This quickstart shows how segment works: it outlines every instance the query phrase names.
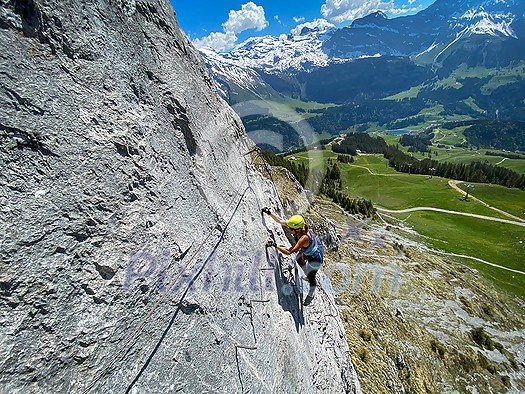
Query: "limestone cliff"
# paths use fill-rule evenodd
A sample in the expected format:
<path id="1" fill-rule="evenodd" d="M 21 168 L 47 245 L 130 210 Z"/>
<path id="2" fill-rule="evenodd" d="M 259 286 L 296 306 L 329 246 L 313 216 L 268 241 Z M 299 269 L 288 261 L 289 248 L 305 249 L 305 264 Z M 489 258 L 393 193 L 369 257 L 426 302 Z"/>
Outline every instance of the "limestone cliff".
<path id="1" fill-rule="evenodd" d="M 237 116 L 216 94 L 203 63 L 180 30 L 168 0 L 102 0 L 94 2 L 75 0 L 0 0 L 0 312 L 0 392 L 225 392 L 360 392 L 337 310 L 326 281 L 311 307 L 304 309 L 277 267 L 277 256 L 263 248 L 270 229 L 285 243 L 281 228 L 261 217 L 260 208 L 265 205 L 280 206 L 273 186 L 256 171 L 248 153 L 252 147 Z"/>

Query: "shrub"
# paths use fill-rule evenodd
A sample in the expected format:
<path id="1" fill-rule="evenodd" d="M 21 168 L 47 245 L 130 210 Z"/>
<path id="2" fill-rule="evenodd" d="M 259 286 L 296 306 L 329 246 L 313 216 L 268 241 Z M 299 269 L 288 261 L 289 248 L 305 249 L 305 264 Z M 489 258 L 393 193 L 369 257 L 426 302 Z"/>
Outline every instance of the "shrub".
<path id="1" fill-rule="evenodd" d="M 359 335 L 364 341 L 369 342 L 370 342 L 372 338 L 372 334 L 369 332 L 365 330 L 362 329 L 358 331 Z"/>
<path id="2" fill-rule="evenodd" d="M 346 154 L 340 154 L 337 156 L 337 160 L 342 163 L 354 163 L 354 157 Z"/>
<path id="3" fill-rule="evenodd" d="M 495 365 L 486 358 L 482 353 L 478 352 L 478 362 L 480 366 L 488 371 L 489 373 L 494 374 L 497 372 L 497 366 Z"/>
<path id="4" fill-rule="evenodd" d="M 358 355 L 361 360 L 366 363 L 370 360 L 370 356 L 368 350 L 365 348 L 360 348 L 358 351 Z"/>
<path id="5" fill-rule="evenodd" d="M 500 351 L 503 349 L 502 345 L 493 341 L 488 334 L 483 331 L 485 330 L 481 327 L 477 328 L 471 330 L 471 334 L 472 338 L 476 344 L 481 347 L 489 350 L 493 350 L 497 347 Z"/>
<path id="6" fill-rule="evenodd" d="M 395 250 L 399 252 L 404 252 L 405 249 L 403 244 L 396 242 L 395 242 L 393 246 L 394 250 Z"/>
<path id="7" fill-rule="evenodd" d="M 469 372 L 474 371 L 476 368 L 476 361 L 467 355 L 460 353 L 459 354 L 459 364 L 462 368 L 464 371 Z"/>
<path id="8" fill-rule="evenodd" d="M 472 311 L 472 305 L 470 301 L 463 296 L 460 296 L 460 300 L 463 305 L 467 308 L 467 311 Z"/>
<path id="9" fill-rule="evenodd" d="M 446 350 L 445 346 L 441 344 L 437 341 L 435 340 L 431 340 L 430 345 L 431 343 L 431 348 L 433 352 L 438 353 L 439 357 L 442 359 L 444 359 L 446 351 Z"/>

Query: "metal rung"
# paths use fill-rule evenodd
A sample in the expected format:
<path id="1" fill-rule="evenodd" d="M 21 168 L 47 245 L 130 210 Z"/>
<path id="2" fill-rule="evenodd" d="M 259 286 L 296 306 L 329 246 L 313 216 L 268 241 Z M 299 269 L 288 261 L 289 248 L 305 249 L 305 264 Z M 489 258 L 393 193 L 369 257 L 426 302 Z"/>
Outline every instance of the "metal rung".
<path id="1" fill-rule="evenodd" d="M 235 345 L 236 348 L 240 348 L 250 350 L 257 350 L 257 347 L 252 347 L 240 345 Z"/>

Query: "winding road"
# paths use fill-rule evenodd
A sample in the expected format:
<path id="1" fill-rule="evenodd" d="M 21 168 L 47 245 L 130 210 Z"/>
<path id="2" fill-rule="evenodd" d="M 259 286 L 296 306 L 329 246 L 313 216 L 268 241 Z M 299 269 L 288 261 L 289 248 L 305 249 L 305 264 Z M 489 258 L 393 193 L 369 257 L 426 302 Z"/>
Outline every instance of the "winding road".
<path id="1" fill-rule="evenodd" d="M 515 221 L 486 216 L 475 214 L 457 211 L 448 210 L 439 208 L 429 207 L 417 207 L 405 209 L 397 210 L 391 210 L 376 206 L 376 209 L 381 212 L 390 213 L 406 213 L 418 211 L 432 211 L 451 214 L 466 216 L 472 217 L 480 219 L 493 221 L 525 227 L 525 221 Z"/>
<path id="2" fill-rule="evenodd" d="M 419 207 L 397 210 L 391 210 L 379 207 L 375 207 L 378 211 L 386 213 L 406 213 L 418 211 L 431 211 L 452 214 L 466 216 L 486 220 L 525 227 L 525 220 L 510 214 L 497 208 L 493 207 L 478 199 L 470 195 L 472 199 L 477 201 L 485 206 L 512 218 L 518 221 L 509 220 L 469 213 L 449 210 L 431 207 Z M 525 272 L 520 271 L 496 264 L 471 256 L 447 252 L 436 251 L 439 253 L 451 256 L 471 259 L 483 264 L 491 266 L 518 274 L 525 275 Z M 461 189 L 456 185 L 462 181 L 450 180 L 448 183 L 450 186 L 464 195 L 467 193 Z"/>
<path id="3" fill-rule="evenodd" d="M 430 211 L 465 216 L 480 219 L 525 227 L 525 219 L 516 216 L 495 207 L 491 206 L 483 201 L 469 194 L 469 197 L 473 200 L 499 213 L 514 220 L 511 220 L 498 218 L 475 214 L 438 208 L 430 207 L 415 207 L 406 209 L 392 210 L 376 206 L 377 211 L 385 213 L 395 214 L 398 213 L 408 213 L 418 211 Z M 486 261 L 472 256 L 446 252 L 438 251 L 438 253 L 451 256 L 471 259 L 481 263 L 515 273 L 525 275 L 525 272 L 513 269 Z M 457 185 L 464 182 L 463 181 L 453 180 L 449 180 L 448 185 L 464 196 L 468 194 Z M 388 174 L 377 174 L 373 172 L 367 167 L 353 164 L 353 166 L 365 169 L 372 175 L 379 176 L 384 176 Z"/>
<path id="4" fill-rule="evenodd" d="M 445 255 L 462 258 L 467 258 L 478 262 L 487 265 L 508 271 L 514 273 L 525 275 L 525 272 L 524 272 L 503 266 L 483 260 L 479 258 L 471 256 L 460 254 L 445 252 L 437 250 L 434 251 L 440 254 Z"/>
<path id="5" fill-rule="evenodd" d="M 375 207 L 379 212 L 388 213 L 405 213 L 417 211 L 426 211 L 424 210 L 456 214 L 489 220 L 518 225 L 524 227 L 525 227 L 525 223 L 521 222 L 516 222 L 508 220 L 461 212 L 429 207 L 419 207 L 400 210 L 390 210 L 379 207 Z M 492 263 L 482 259 L 472 256 L 448 252 L 436 250 L 434 252 L 444 255 L 469 259 L 474 260 L 480 263 L 494 267 L 514 273 L 525 275 L 525 272 L 506 267 L 498 264 Z"/>
<path id="6" fill-rule="evenodd" d="M 518 217 L 507 212 L 492 206 L 477 198 L 469 194 L 469 197 L 473 200 L 501 214 L 514 220 L 509 220 L 486 216 L 474 214 L 431 207 L 417 207 L 400 210 L 389 210 L 381 207 L 377 207 L 378 210 L 387 213 L 405 213 L 417 211 L 433 211 L 452 214 L 467 216 L 485 220 L 489 220 L 509 224 L 517 225 L 525 227 L 525 219 Z M 457 186 L 464 181 L 453 180 L 449 180 L 448 185 L 464 196 L 467 193 Z M 352 164 L 353 167 L 357 167 L 365 169 L 372 175 L 377 176 L 394 176 L 398 174 L 378 174 L 371 171 L 368 167 Z"/>
<path id="7" fill-rule="evenodd" d="M 510 224 L 519 225 L 525 228 L 525 219 L 518 217 L 507 212 L 492 206 L 477 198 L 469 194 L 469 197 L 473 200 L 499 213 L 514 220 L 509 220 L 474 214 L 431 207 L 418 207 L 401 210 L 390 210 L 378 207 L 376 208 L 379 210 L 388 213 L 404 213 L 418 211 L 433 211 L 452 214 L 467 216 L 486 220 L 490 220 Z M 448 185 L 465 197 L 467 193 L 457 185 L 464 182 L 463 181 L 453 180 L 449 180 Z M 395 176 L 399 174 L 378 174 L 371 171 L 369 167 L 353 164 L 351 166 L 366 169 L 371 175 L 378 176 Z"/>

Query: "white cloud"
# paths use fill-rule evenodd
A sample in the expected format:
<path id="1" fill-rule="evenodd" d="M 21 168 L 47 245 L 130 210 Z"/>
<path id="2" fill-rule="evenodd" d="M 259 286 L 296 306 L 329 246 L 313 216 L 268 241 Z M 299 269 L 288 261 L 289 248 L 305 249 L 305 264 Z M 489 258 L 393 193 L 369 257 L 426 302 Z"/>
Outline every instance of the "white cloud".
<path id="1" fill-rule="evenodd" d="M 200 39 L 194 39 L 193 44 L 198 48 L 209 48 L 217 52 L 223 52 L 233 48 L 237 40 L 237 36 L 230 32 L 226 33 L 216 32 L 212 32 L 207 36 Z"/>
<path id="2" fill-rule="evenodd" d="M 274 19 L 274 20 L 278 22 L 278 23 L 282 25 L 282 22 L 277 14 L 276 16 L 275 14 Z"/>
<path id="3" fill-rule="evenodd" d="M 401 8 L 395 5 L 393 0 L 388 1 L 374 0 L 325 0 L 325 4 L 321 5 L 321 13 L 324 18 L 336 23 L 341 23 L 347 21 L 351 21 L 365 16 L 371 13 L 379 10 L 394 15 L 399 15 L 414 11 L 414 9 Z"/>
<path id="4" fill-rule="evenodd" d="M 299 23 L 299 22 L 303 22 L 305 19 L 305 17 L 298 17 L 294 16 L 293 18 L 294 22 Z"/>
<path id="5" fill-rule="evenodd" d="M 404 6 L 400 9 L 401 8 L 396 8 L 389 11 L 393 16 L 398 16 L 403 15 L 408 13 L 412 14 L 416 13 L 422 9 L 422 5 L 419 5 L 419 6 L 412 8 L 407 8 Z"/>
<path id="6" fill-rule="evenodd" d="M 318 18 L 313 21 L 304 23 L 298 25 L 290 31 L 293 35 L 300 35 L 304 27 L 309 28 L 307 29 L 315 30 L 319 32 L 325 32 L 332 29 L 336 29 L 336 26 L 322 18 Z"/>
<path id="7" fill-rule="evenodd" d="M 236 34 L 249 29 L 256 29 L 260 31 L 270 25 L 265 18 L 263 6 L 257 6 L 254 2 L 249 2 L 240 6 L 242 10 L 230 10 L 228 20 L 222 24 L 224 32 L 211 32 L 208 36 L 192 41 L 197 48 L 208 48 L 218 52 L 224 52 L 233 48 L 237 40 Z M 274 18 L 280 23 L 277 16 Z"/>
<path id="8" fill-rule="evenodd" d="M 237 11 L 233 10 L 230 11 L 228 20 L 222 24 L 225 32 L 232 32 L 236 34 L 249 29 L 255 28 L 259 31 L 267 27 L 269 24 L 265 18 L 263 6 L 258 6 L 252 2 L 247 3 L 242 5 L 240 10 Z"/>

